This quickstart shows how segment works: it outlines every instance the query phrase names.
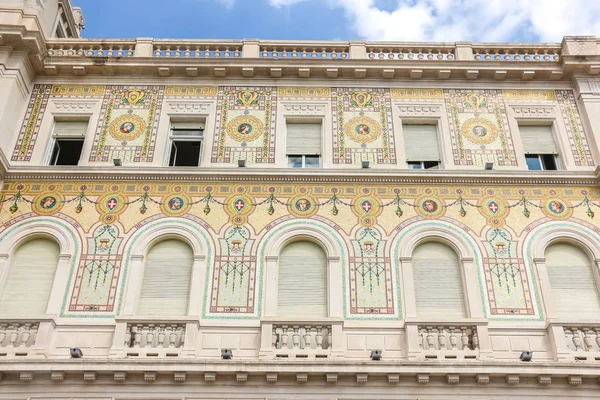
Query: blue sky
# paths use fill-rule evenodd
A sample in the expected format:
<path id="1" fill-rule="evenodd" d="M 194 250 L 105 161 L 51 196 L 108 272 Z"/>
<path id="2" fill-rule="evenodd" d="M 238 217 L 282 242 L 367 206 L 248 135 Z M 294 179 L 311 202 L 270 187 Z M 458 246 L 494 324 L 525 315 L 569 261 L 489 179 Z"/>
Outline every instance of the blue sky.
<path id="1" fill-rule="evenodd" d="M 558 42 L 566 35 L 600 35 L 600 0 L 72 0 L 73 4 L 83 8 L 86 24 L 83 36 L 91 38 L 112 37 L 203 38 L 238 39 L 244 38 L 314 40 L 382 40 L 449 41 L 467 40 L 488 42 L 506 41 Z"/>

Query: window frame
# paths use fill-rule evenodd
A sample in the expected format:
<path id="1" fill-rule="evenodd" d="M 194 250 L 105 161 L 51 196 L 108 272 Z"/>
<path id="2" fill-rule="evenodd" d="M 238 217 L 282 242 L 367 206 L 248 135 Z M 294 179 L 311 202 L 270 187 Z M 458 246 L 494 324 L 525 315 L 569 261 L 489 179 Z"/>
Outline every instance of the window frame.
<path id="1" fill-rule="evenodd" d="M 57 140 L 82 140 L 82 145 L 81 152 L 79 156 L 78 162 L 75 166 L 79 166 L 83 158 L 90 122 L 89 116 L 82 118 L 79 116 L 74 117 L 67 117 L 58 119 L 54 118 L 51 133 L 44 158 L 43 164 L 47 166 L 61 166 L 51 162 Z M 62 135 L 55 132 L 57 122 L 86 122 L 87 124 L 85 133 L 82 137 L 76 136 Z"/>
<path id="2" fill-rule="evenodd" d="M 285 146 L 286 163 L 284 167 L 292 169 L 318 169 L 323 167 L 323 159 L 325 146 L 324 127 L 325 122 L 323 116 L 307 117 L 297 118 L 299 117 L 285 117 L 286 134 L 285 137 L 286 141 Z M 289 124 L 320 124 L 320 147 L 319 154 L 288 154 L 288 140 L 289 134 L 287 128 Z M 302 157 L 302 167 L 291 167 L 289 164 L 289 157 Z M 318 157 L 319 162 L 317 167 L 306 167 L 306 156 L 313 157 Z"/>
<path id="3" fill-rule="evenodd" d="M 526 167 L 528 171 L 560 171 L 565 169 L 565 165 L 563 161 L 565 158 L 563 147 L 558 134 L 557 123 L 556 119 L 539 119 L 516 119 L 517 125 L 519 132 L 519 138 L 521 142 L 521 148 Z M 521 126 L 549 126 L 551 131 L 553 140 L 557 150 L 557 154 L 547 153 L 534 153 L 526 152 L 523 145 L 523 138 L 521 132 Z M 538 157 L 542 169 L 538 170 L 530 170 L 527 162 L 527 156 L 534 156 L 534 155 Z M 556 169 L 549 169 L 545 168 L 545 163 L 542 158 L 545 155 L 549 155 L 553 156 Z"/>
<path id="4" fill-rule="evenodd" d="M 437 116 L 433 118 L 421 118 L 401 117 L 400 125 L 402 130 L 402 148 L 404 152 L 404 160 L 407 169 L 414 169 L 409 167 L 409 162 L 406 158 L 406 143 L 405 138 L 404 125 L 430 125 L 435 126 L 439 157 L 438 161 L 438 166 L 437 170 L 442 170 L 446 168 L 445 164 L 444 151 L 445 145 L 442 130 L 442 118 Z M 419 161 L 410 161 L 413 162 L 421 162 L 422 164 L 430 161 L 417 160 Z M 431 169 L 419 168 L 423 170 L 433 170 Z"/>
<path id="5" fill-rule="evenodd" d="M 287 168 L 296 169 L 317 169 L 322 167 L 321 160 L 321 155 L 314 155 L 310 154 L 310 155 L 291 154 L 286 156 L 287 158 Z M 294 167 L 289 165 L 290 163 L 289 161 L 290 157 L 302 157 L 302 166 L 300 167 Z M 315 167 L 307 167 L 306 164 L 306 157 L 314 157 L 318 159 L 318 165 Z"/>
<path id="6" fill-rule="evenodd" d="M 184 167 L 182 166 L 171 165 L 171 158 L 173 146 L 177 147 L 173 142 L 200 142 L 197 165 L 195 167 L 200 167 L 202 160 L 202 154 L 204 147 L 206 124 L 205 120 L 195 120 L 191 121 L 171 121 L 169 128 L 168 143 L 166 147 L 165 165 L 170 168 L 173 167 Z M 174 134 L 175 131 L 193 131 L 193 129 L 180 129 L 173 127 L 178 123 L 196 123 L 203 128 L 198 130 L 202 133 L 198 136 L 184 135 L 179 136 Z M 176 162 L 176 155 L 174 160 Z"/>

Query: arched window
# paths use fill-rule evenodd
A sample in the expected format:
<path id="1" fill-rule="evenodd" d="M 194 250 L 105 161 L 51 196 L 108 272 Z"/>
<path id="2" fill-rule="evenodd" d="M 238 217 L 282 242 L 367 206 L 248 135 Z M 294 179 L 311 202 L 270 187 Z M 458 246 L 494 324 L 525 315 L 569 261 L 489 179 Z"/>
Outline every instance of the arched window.
<path id="1" fill-rule="evenodd" d="M 182 316 L 188 314 L 188 307 L 191 277 L 193 262 L 193 252 L 189 245 L 179 240 L 169 239 L 160 242 L 152 246 L 148 252 L 146 259 L 140 299 L 137 315 L 165 316 Z"/>
<path id="2" fill-rule="evenodd" d="M 279 259 L 278 316 L 284 317 L 293 316 L 328 317 L 327 284 L 327 257 L 320 246 L 310 241 L 297 241 L 289 244 L 282 250 Z"/>
<path id="3" fill-rule="evenodd" d="M 589 257 L 578 247 L 565 243 L 555 243 L 547 247 L 545 252 L 546 264 L 555 310 L 558 317 L 570 319 L 598 319 L 600 315 L 600 300 Z"/>
<path id="4" fill-rule="evenodd" d="M 47 307 L 59 259 L 60 249 L 59 244 L 50 239 L 38 238 L 27 241 L 18 247 L 11 258 L 6 281 L 0 302 L 0 315 L 17 315 L 21 317 L 34 317 L 46 314 Z"/>
<path id="5" fill-rule="evenodd" d="M 457 253 L 447 245 L 437 242 L 427 242 L 417 246 L 414 250 L 412 257 L 412 262 L 415 286 L 417 317 L 456 318 L 466 318 L 465 301 L 460 264 Z"/>

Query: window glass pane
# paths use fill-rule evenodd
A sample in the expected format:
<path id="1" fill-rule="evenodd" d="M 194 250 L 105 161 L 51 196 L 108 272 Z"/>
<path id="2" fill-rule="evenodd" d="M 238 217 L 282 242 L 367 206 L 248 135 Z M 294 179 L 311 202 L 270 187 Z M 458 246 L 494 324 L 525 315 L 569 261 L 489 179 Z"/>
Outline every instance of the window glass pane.
<path id="1" fill-rule="evenodd" d="M 51 161 L 50 160 L 51 165 L 77 165 L 81 157 L 82 148 L 84 143 L 83 139 L 56 139 L 54 149 L 53 149 Z"/>
<path id="2" fill-rule="evenodd" d="M 543 163 L 543 165 L 545 170 L 557 170 L 556 156 L 552 154 L 545 154 L 541 156 Z"/>
<path id="3" fill-rule="evenodd" d="M 527 156 L 526 154 L 526 159 L 527 165 L 529 170 L 543 170 L 542 165 L 539 156 L 536 154 L 528 154 Z"/>
<path id="4" fill-rule="evenodd" d="M 288 167 L 293 168 L 302 168 L 302 156 L 288 156 Z"/>
<path id="5" fill-rule="evenodd" d="M 201 141 L 173 141 L 171 157 L 170 166 L 198 166 L 199 162 L 201 145 Z"/>
<path id="6" fill-rule="evenodd" d="M 435 161 L 425 161 L 424 163 L 423 161 L 424 169 L 439 169 L 439 162 Z"/>
<path id="7" fill-rule="evenodd" d="M 422 162 L 408 162 L 408 168 L 411 169 L 422 169 L 423 167 Z"/>
<path id="8" fill-rule="evenodd" d="M 319 166 L 319 156 L 304 156 L 305 158 L 305 167 L 308 168 L 318 168 Z"/>

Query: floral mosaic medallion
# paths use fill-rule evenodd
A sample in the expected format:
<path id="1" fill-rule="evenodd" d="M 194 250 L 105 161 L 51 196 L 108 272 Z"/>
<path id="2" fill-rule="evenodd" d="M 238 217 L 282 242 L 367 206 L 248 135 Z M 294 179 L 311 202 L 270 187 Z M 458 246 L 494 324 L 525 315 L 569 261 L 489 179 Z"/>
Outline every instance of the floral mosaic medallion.
<path id="1" fill-rule="evenodd" d="M 301 195 L 291 198 L 288 205 L 288 208 L 291 214 L 297 217 L 304 218 L 310 217 L 316 214 L 318 210 L 318 203 L 313 197 L 306 194 L 301 194 Z"/>
<path id="2" fill-rule="evenodd" d="M 360 143 L 369 143 L 375 141 L 381 134 L 381 127 L 373 118 L 359 116 L 351 119 L 345 124 L 345 132 L 353 141 Z"/>
<path id="3" fill-rule="evenodd" d="M 129 90 L 123 95 L 122 100 L 122 104 L 133 105 L 141 104 L 145 103 L 146 95 L 145 91 L 141 90 Z"/>
<path id="4" fill-rule="evenodd" d="M 444 215 L 446 210 L 444 202 L 440 198 L 433 196 L 428 195 L 420 198 L 415 202 L 416 206 L 415 209 L 418 215 L 424 218 L 429 219 L 437 219 Z"/>
<path id="5" fill-rule="evenodd" d="M 257 118 L 250 115 L 242 115 L 233 119 L 227 126 L 228 135 L 235 140 L 239 142 L 252 142 L 264 133 L 264 124 Z"/>
<path id="6" fill-rule="evenodd" d="M 372 95 L 369 92 L 358 91 L 351 94 L 350 99 L 350 105 L 353 107 L 363 108 L 368 107 L 373 107 Z"/>
<path id="7" fill-rule="evenodd" d="M 161 209 L 164 214 L 168 216 L 180 216 L 186 214 L 189 210 L 191 206 L 191 202 L 189 198 L 181 193 L 171 195 L 167 196 L 162 199 Z"/>
<path id="8" fill-rule="evenodd" d="M 480 118 L 471 118 L 464 122 L 461 129 L 462 134 L 470 141 L 477 144 L 488 144 L 494 142 L 498 135 L 498 129 L 488 120 Z"/>
<path id="9" fill-rule="evenodd" d="M 541 203 L 542 209 L 545 215 L 551 218 L 556 219 L 566 219 L 571 217 L 573 213 L 573 209 L 571 208 L 571 204 L 566 200 L 562 198 L 556 197 L 549 198 L 544 198 Z"/>
<path id="10" fill-rule="evenodd" d="M 50 193 L 44 193 L 38 196 L 33 200 L 32 207 L 33 211 L 37 214 L 42 215 L 50 215 L 59 212 L 62 208 L 64 204 L 62 196 L 57 193 L 54 192 Z"/>
<path id="11" fill-rule="evenodd" d="M 124 114 L 112 121 L 109 127 L 110 135 L 117 140 L 124 141 L 131 141 L 137 138 L 146 131 L 147 127 L 146 122 L 140 116 L 133 114 Z"/>

